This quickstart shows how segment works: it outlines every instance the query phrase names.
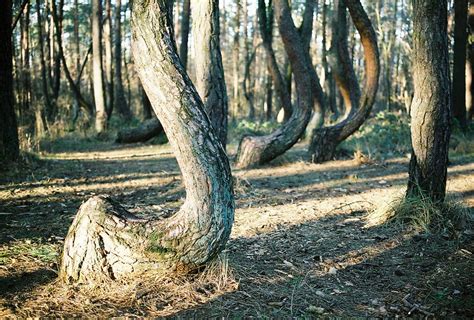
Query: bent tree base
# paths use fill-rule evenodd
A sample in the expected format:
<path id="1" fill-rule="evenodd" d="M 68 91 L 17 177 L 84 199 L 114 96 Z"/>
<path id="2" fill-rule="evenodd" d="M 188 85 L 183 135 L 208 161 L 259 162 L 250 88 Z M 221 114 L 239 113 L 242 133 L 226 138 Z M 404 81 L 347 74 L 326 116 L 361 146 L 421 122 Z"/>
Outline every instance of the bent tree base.
<path id="1" fill-rule="evenodd" d="M 230 166 L 223 147 L 213 132 L 199 95 L 180 62 L 172 36 L 172 22 L 167 0 L 134 0 L 132 14 L 133 53 L 136 69 L 156 114 L 166 132 L 180 168 L 186 190 L 186 200 L 178 212 L 168 218 L 148 220 L 137 218 L 106 196 L 94 197 L 82 205 L 66 237 L 60 272 L 61 280 L 71 283 L 85 283 L 93 286 L 104 281 L 112 281 L 126 276 L 150 271 L 162 273 L 195 269 L 207 263 L 222 251 L 230 235 L 234 214 L 234 202 Z"/>
<path id="2" fill-rule="evenodd" d="M 123 130 L 118 132 L 116 140 L 117 143 L 130 143 L 145 142 L 157 136 L 163 132 L 163 128 L 161 124 L 157 118 L 153 118 L 148 120 L 147 120 L 140 126 L 136 128 Z"/>

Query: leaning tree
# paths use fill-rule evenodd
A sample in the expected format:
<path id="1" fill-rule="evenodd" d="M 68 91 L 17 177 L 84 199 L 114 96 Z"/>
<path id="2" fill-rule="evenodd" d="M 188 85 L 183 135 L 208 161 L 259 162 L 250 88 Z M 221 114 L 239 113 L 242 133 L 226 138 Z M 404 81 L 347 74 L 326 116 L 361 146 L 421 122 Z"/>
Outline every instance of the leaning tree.
<path id="1" fill-rule="evenodd" d="M 379 54 L 375 32 L 369 18 L 359 0 L 337 0 L 337 26 L 333 41 L 333 54 L 337 56 L 332 60 L 338 62 L 333 65 L 336 82 L 342 95 L 346 110 L 350 110 L 347 117 L 342 121 L 333 126 L 314 129 L 308 150 L 310 161 L 315 163 L 331 160 L 334 156 L 336 148 L 340 143 L 356 132 L 369 116 L 376 97 L 380 68 Z M 364 51 L 365 71 L 365 81 L 363 94 L 360 89 L 348 50 L 347 39 L 346 7 L 348 8 L 353 22 L 359 34 Z"/>
<path id="2" fill-rule="evenodd" d="M 409 168 L 409 176 L 407 196 L 419 196 L 428 197 L 434 202 L 442 202 L 445 196 L 447 173 L 448 151 L 450 132 L 450 118 L 451 96 L 447 28 L 447 0 L 441 0 L 437 1 L 413 0 L 413 49 L 414 97 L 411 112 L 411 125 L 412 153 Z"/>
<path id="3" fill-rule="evenodd" d="M 245 168 L 265 163 L 284 153 L 294 145 L 302 135 L 310 119 L 312 110 L 313 99 L 310 56 L 298 31 L 295 26 L 287 0 L 275 0 L 275 6 L 276 20 L 277 20 L 285 49 L 288 55 L 295 79 L 298 102 L 294 107 L 290 119 L 279 128 L 269 135 L 261 136 L 247 136 L 242 139 L 239 145 L 236 164 L 238 167 Z M 273 77 L 274 82 L 278 77 Z"/>
<path id="4" fill-rule="evenodd" d="M 146 92 L 175 152 L 178 163 L 181 169 L 186 190 L 186 200 L 178 212 L 166 219 L 143 219 L 130 213 L 106 196 L 97 196 L 90 199 L 81 206 L 66 237 L 59 276 L 67 282 L 83 282 L 93 284 L 101 280 L 113 280 L 128 274 L 148 271 L 188 270 L 201 266 L 217 255 L 223 248 L 230 234 L 234 211 L 234 204 L 230 168 L 224 149 L 213 131 L 202 102 L 193 84 L 184 69 L 178 56 L 174 39 L 168 0 L 134 0 L 132 7 L 132 28 L 133 42 L 132 49 L 138 74 Z"/>

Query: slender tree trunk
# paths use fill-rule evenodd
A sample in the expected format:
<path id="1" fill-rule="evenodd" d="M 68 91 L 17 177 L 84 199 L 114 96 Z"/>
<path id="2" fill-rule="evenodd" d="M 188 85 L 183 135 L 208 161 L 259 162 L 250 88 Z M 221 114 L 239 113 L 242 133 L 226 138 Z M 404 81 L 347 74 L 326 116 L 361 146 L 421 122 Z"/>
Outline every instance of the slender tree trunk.
<path id="1" fill-rule="evenodd" d="M 80 46 L 79 25 L 79 4 L 78 0 L 74 0 L 74 20 L 73 18 L 74 24 L 74 54 L 75 68 L 76 72 L 75 79 L 79 92 L 80 90 L 81 68 Z M 72 115 L 73 123 L 75 123 L 79 115 L 80 107 L 80 102 L 75 95 L 75 98 L 73 104 L 73 108 Z"/>
<path id="2" fill-rule="evenodd" d="M 266 121 L 270 121 L 272 120 L 273 106 L 273 87 L 272 78 L 270 74 L 267 74 L 266 78 L 265 87 L 266 92 L 265 93 L 265 106 L 266 104 L 265 117 Z"/>
<path id="3" fill-rule="evenodd" d="M 103 280 L 109 281 L 151 270 L 157 272 L 194 270 L 212 259 L 223 250 L 230 234 L 234 213 L 234 206 L 231 171 L 225 152 L 215 135 L 209 133 L 212 129 L 200 98 L 190 79 L 181 66 L 172 35 L 172 22 L 167 1 L 161 0 L 134 0 L 132 12 L 133 52 L 136 68 L 155 111 L 167 133 L 181 170 L 186 191 L 185 204 L 170 218 L 145 220 L 131 214 L 107 197 L 93 197 L 82 205 L 66 237 L 59 277 L 68 282 L 79 282 L 99 285 Z"/>
<path id="4" fill-rule="evenodd" d="M 39 107 L 38 111 L 43 119 L 45 114 L 53 114 L 53 108 L 50 95 L 48 88 L 48 83 L 46 66 L 44 49 L 43 26 L 42 22 L 43 20 L 41 12 L 41 1 L 36 1 L 37 24 L 38 42 L 40 57 L 39 56 L 40 64 L 41 81 L 42 95 L 43 100 L 45 103 L 45 108 Z M 47 123 L 44 120 L 43 123 Z M 42 129 L 47 129 L 46 127 Z"/>
<path id="5" fill-rule="evenodd" d="M 62 30 L 64 10 L 64 0 L 59 0 L 58 6 L 52 3 L 56 0 L 51 0 L 51 26 L 51 45 L 52 85 L 53 98 L 55 101 L 58 99 L 60 91 L 61 68 L 61 59 L 58 52 L 57 43 L 54 39 L 58 34 L 62 37 Z M 55 14 L 57 18 L 57 24 L 54 23 L 53 18 Z M 54 111 L 57 112 L 57 110 Z"/>
<path id="6" fill-rule="evenodd" d="M 106 95 L 106 106 L 108 120 L 111 117 L 114 106 L 114 79 L 113 56 L 112 51 L 113 46 L 112 29 L 112 15 L 111 0 L 105 0 L 105 17 L 103 26 L 104 44 L 105 44 L 104 49 L 105 67 L 104 69 L 105 73 Z"/>
<path id="7" fill-rule="evenodd" d="M 93 52 L 92 56 L 94 97 L 96 113 L 95 120 L 95 128 L 98 134 L 104 133 L 107 128 L 107 115 L 105 98 L 104 83 L 103 79 L 102 46 L 102 0 L 92 0 L 92 32 Z"/>
<path id="8" fill-rule="evenodd" d="M 285 122 L 289 120 L 293 111 L 290 93 L 284 77 L 280 71 L 274 50 L 273 49 L 273 30 L 274 20 L 272 0 L 270 0 L 267 10 L 264 0 L 259 0 L 258 4 L 259 26 L 261 34 L 263 46 L 267 57 L 268 66 L 268 70 L 270 74 L 281 105 L 284 110 L 284 120 Z"/>
<path id="9" fill-rule="evenodd" d="M 427 196 L 435 202 L 442 202 L 445 197 L 446 187 L 449 139 L 450 135 L 450 107 L 451 103 L 447 27 L 447 0 L 433 1 L 413 0 L 413 67 L 415 94 L 411 111 L 411 120 L 412 154 L 409 169 L 409 176 L 407 196 Z"/>
<path id="10" fill-rule="evenodd" d="M 21 59 L 20 68 L 20 83 L 21 83 L 19 95 L 20 97 L 20 115 L 24 118 L 29 127 L 30 123 L 30 119 L 31 87 L 31 79 L 30 74 L 31 70 L 30 59 L 30 43 L 29 39 L 30 19 L 30 5 L 31 4 L 27 3 L 23 10 L 23 13 L 20 19 L 20 61 Z"/>
<path id="11" fill-rule="evenodd" d="M 219 9 L 219 0 L 200 0 L 193 3 L 193 24 L 196 72 L 196 87 L 204 103 L 205 110 L 210 118 L 213 129 L 225 150 L 227 137 L 227 127 L 228 101 L 224 73 L 220 48 Z"/>
<path id="12" fill-rule="evenodd" d="M 121 0 L 116 0 L 115 5 L 116 5 L 114 15 L 114 37 L 115 35 L 114 44 L 114 87 L 114 104 L 116 109 L 121 116 L 125 119 L 131 119 L 132 115 L 130 108 L 126 100 L 124 90 L 122 78 L 122 34 L 121 30 L 122 26 L 121 17 L 121 11 L 122 9 Z"/>
<path id="13" fill-rule="evenodd" d="M 454 29 L 454 41 L 453 72 L 452 115 L 458 122 L 462 128 L 466 129 L 466 89 L 466 56 L 467 48 L 466 50 L 467 38 L 467 22 L 468 0 L 456 0 L 454 3 L 455 14 L 454 21 L 455 24 Z"/>
<path id="14" fill-rule="evenodd" d="M 232 115 L 234 119 L 237 117 L 240 110 L 240 98 L 239 94 L 240 80 L 239 74 L 240 70 L 240 38 L 241 2 L 240 0 L 236 0 L 236 13 L 234 19 L 234 34 L 232 48 L 232 61 L 233 85 L 232 108 L 233 110 Z"/>
<path id="15" fill-rule="evenodd" d="M 295 76 L 296 88 L 298 99 L 298 106 L 293 111 L 291 118 L 279 128 L 270 135 L 255 137 L 248 136 L 243 138 L 240 143 L 237 155 L 237 167 L 246 168 L 262 164 L 272 160 L 286 151 L 294 145 L 302 135 L 310 118 L 313 101 L 313 96 L 311 83 L 310 68 L 311 63 L 308 52 L 304 49 L 304 43 L 292 20 L 291 13 L 287 0 L 275 0 L 276 15 L 279 26 L 279 30 Z"/>
<path id="16" fill-rule="evenodd" d="M 188 54 L 188 44 L 190 25 L 190 17 L 191 13 L 190 4 L 191 6 L 190 0 L 184 0 L 183 5 L 183 9 L 181 19 L 181 40 L 179 50 L 179 55 L 183 65 L 185 69 L 187 68 Z"/>
<path id="17" fill-rule="evenodd" d="M 474 75 L 474 42 L 469 40 L 467 47 L 467 53 L 466 88 L 466 115 L 467 121 L 471 121 L 473 117 L 474 113 L 474 83 L 473 79 Z M 469 0 L 468 21 L 469 37 L 474 39 L 474 0 Z"/>
<path id="18" fill-rule="evenodd" d="M 19 149 L 18 132 L 16 116 L 14 109 L 13 80 L 13 62 L 12 21 L 12 4 L 11 0 L 1 0 L 0 5 L 0 36 L 0 110 L 1 114 L 0 119 L 0 161 L 5 162 L 15 161 L 19 156 Z"/>
<path id="19" fill-rule="evenodd" d="M 309 147 L 309 160 L 312 162 L 321 162 L 329 160 L 333 158 L 337 145 L 358 130 L 368 117 L 372 108 L 377 93 L 380 70 L 379 54 L 375 32 L 370 21 L 359 0 L 344 0 L 349 9 L 351 17 L 359 33 L 364 50 L 365 68 L 365 77 L 364 92 L 361 96 L 357 83 L 353 78 L 355 74 L 350 61 L 338 61 L 339 65 L 337 70 L 339 87 L 341 90 L 345 104 L 350 104 L 350 108 L 355 104 L 355 111 L 344 120 L 336 125 L 330 127 L 326 127 L 314 130 Z M 337 48 L 339 60 L 346 59 L 349 55 L 342 50 L 347 50 L 347 38 L 342 40 L 346 43 L 338 42 Z M 341 20 L 338 28 L 345 28 L 348 26 Z M 342 14 L 338 17 L 345 20 L 345 13 L 343 19 Z"/>

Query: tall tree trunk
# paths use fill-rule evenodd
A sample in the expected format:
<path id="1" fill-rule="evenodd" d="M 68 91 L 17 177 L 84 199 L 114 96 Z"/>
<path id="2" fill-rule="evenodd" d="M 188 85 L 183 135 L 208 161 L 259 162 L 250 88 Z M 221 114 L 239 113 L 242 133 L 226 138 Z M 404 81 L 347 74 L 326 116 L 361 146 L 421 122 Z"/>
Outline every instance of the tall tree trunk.
<path id="1" fill-rule="evenodd" d="M 154 272 L 175 270 L 182 271 L 193 270 L 211 260 L 223 249 L 230 234 L 234 213 L 234 203 L 230 167 L 224 150 L 215 135 L 209 133 L 212 129 L 199 95 L 181 65 L 174 43 L 172 22 L 169 12 L 170 8 L 166 0 L 134 0 L 132 12 L 132 32 L 135 40 L 132 48 L 137 71 L 156 113 L 163 125 L 176 155 L 186 189 L 186 201 L 179 211 L 169 218 L 144 220 L 131 214 L 107 197 L 94 197 L 82 205 L 66 237 L 59 277 L 68 282 L 78 282 L 100 284 L 101 280 L 115 280 L 127 275 L 154 270 Z"/>
<path id="2" fill-rule="evenodd" d="M 42 94 L 45 104 L 45 108 L 39 107 L 38 111 L 43 119 L 44 114 L 53 114 L 53 108 L 50 95 L 48 88 L 48 82 L 44 50 L 43 25 L 42 23 L 43 19 L 41 12 L 41 1 L 36 1 L 37 24 L 38 42 L 40 57 L 39 56 L 40 64 L 41 82 Z"/>
<path id="3" fill-rule="evenodd" d="M 188 54 L 188 42 L 190 26 L 190 17 L 191 13 L 190 6 L 190 0 L 184 0 L 183 7 L 181 25 L 181 39 L 179 51 L 179 55 L 183 65 L 185 69 L 187 68 Z"/>
<path id="4" fill-rule="evenodd" d="M 467 121 L 471 121 L 473 117 L 474 113 L 474 41 L 469 41 L 467 47 L 467 53 L 466 88 L 466 115 Z M 474 39 L 474 0 L 469 0 L 468 21 L 469 37 Z"/>
<path id="5" fill-rule="evenodd" d="M 111 0 L 105 0 L 105 17 L 103 26 L 104 44 L 105 44 L 104 49 L 105 67 L 104 69 L 105 73 L 106 95 L 106 106 L 108 120 L 111 117 L 114 106 L 114 79 L 113 56 L 112 51 L 113 46 L 112 29 L 112 15 Z"/>
<path id="6" fill-rule="evenodd" d="M 442 202 L 445 196 L 447 175 L 448 149 L 450 133 L 450 107 L 451 103 L 447 27 L 447 0 L 433 1 L 413 0 L 413 69 L 415 90 L 413 104 L 411 111 L 411 120 L 412 154 L 409 169 L 409 176 L 407 196 L 427 196 L 435 202 Z"/>
<path id="7" fill-rule="evenodd" d="M 344 120 L 334 126 L 317 129 L 313 131 L 309 148 L 309 160 L 312 162 L 322 162 L 332 159 L 337 146 L 348 137 L 358 130 L 368 117 L 372 108 L 377 93 L 380 70 L 379 54 L 375 32 L 367 15 L 359 0 L 339 0 L 345 2 L 350 12 L 351 17 L 359 33 L 364 50 L 365 68 L 365 76 L 364 93 L 360 96 L 358 85 L 353 78 L 355 74 L 350 61 L 342 61 L 338 61 L 339 65 L 336 71 L 338 74 L 338 83 L 345 103 L 351 105 L 356 104 L 355 111 Z M 339 60 L 349 57 L 350 56 L 341 50 L 348 50 L 346 37 L 344 40 L 345 44 L 340 43 L 337 47 Z M 339 28 L 348 27 L 343 21 L 340 21 Z M 340 18 L 345 20 L 345 13 L 343 18 L 341 13 Z"/>
<path id="8" fill-rule="evenodd" d="M 196 72 L 196 87 L 203 101 L 205 110 L 208 115 L 215 132 L 225 150 L 227 137 L 227 127 L 228 101 L 220 45 L 219 8 L 219 0 L 200 0 L 193 3 L 193 24 L 195 56 Z"/>
<path id="9" fill-rule="evenodd" d="M 237 167 L 246 168 L 265 163 L 273 159 L 282 154 L 294 145 L 302 135 L 310 118 L 313 101 L 313 96 L 311 82 L 310 67 L 311 63 L 308 52 L 305 50 L 304 43 L 294 24 L 289 6 L 287 0 L 275 0 L 276 15 L 284 46 L 289 58 L 295 78 L 298 101 L 298 105 L 294 109 L 291 118 L 279 128 L 270 135 L 255 137 L 248 136 L 243 138 L 239 145 L 237 157 Z"/>
<path id="10" fill-rule="evenodd" d="M 455 14 L 454 21 L 455 24 L 454 29 L 454 41 L 453 72 L 452 115 L 458 122 L 462 128 L 466 129 L 466 80 L 466 68 L 467 22 L 468 0 L 456 0 L 454 3 Z"/>
<path id="11" fill-rule="evenodd" d="M 13 82 L 13 56 L 12 52 L 13 47 L 12 36 L 12 4 L 11 0 L 3 0 L 0 4 L 0 35 L 0 110 L 1 114 L 0 119 L 0 161 L 5 162 L 15 161 L 19 156 L 19 149 L 18 132 L 16 116 L 14 109 Z"/>
<path id="12" fill-rule="evenodd" d="M 19 94 L 20 98 L 20 114 L 29 127 L 31 123 L 30 118 L 31 89 L 30 50 L 29 32 L 30 26 L 30 5 L 31 4 L 27 3 L 23 10 L 23 13 L 20 19 L 20 62 L 21 60 L 20 69 L 20 90 Z"/>
<path id="13" fill-rule="evenodd" d="M 239 75 L 240 71 L 240 36 L 241 4 L 241 0 L 236 0 L 236 13 L 234 19 L 234 34 L 232 48 L 232 66 L 233 82 L 232 111 L 232 116 L 234 120 L 238 115 L 240 111 L 240 97 L 239 95 L 240 79 Z"/>
<path id="14" fill-rule="evenodd" d="M 75 80 L 79 91 L 80 89 L 81 70 L 80 49 L 79 23 L 79 4 L 78 0 L 74 0 L 74 20 L 73 18 L 74 26 L 74 33 L 73 31 L 74 39 L 74 58 L 76 74 L 75 75 Z M 75 95 L 74 98 L 73 106 L 72 117 L 73 122 L 74 124 L 79 116 L 80 106 L 80 102 Z"/>
<path id="15" fill-rule="evenodd" d="M 122 9 L 121 0 L 116 0 L 115 4 L 114 21 L 114 37 L 115 35 L 114 44 L 114 87 L 114 104 L 116 109 L 121 116 L 125 119 L 130 119 L 132 115 L 130 108 L 126 100 L 124 90 L 122 78 L 122 34 L 121 30 L 122 26 L 121 17 L 121 11 Z"/>
<path id="16" fill-rule="evenodd" d="M 51 45 L 52 85 L 53 98 L 55 101 L 58 99 L 60 90 L 61 68 L 61 59 L 58 52 L 57 43 L 54 39 L 58 34 L 62 37 L 62 30 L 64 11 L 64 0 L 59 0 L 58 6 L 53 2 L 57 0 L 51 0 L 51 20 L 50 24 L 51 32 Z M 57 18 L 57 23 L 55 24 L 53 20 L 54 14 Z M 57 112 L 57 110 L 54 111 Z"/>
<path id="17" fill-rule="evenodd" d="M 92 57 L 94 97 L 96 114 L 95 119 L 95 128 L 98 134 L 104 133 L 107 128 L 107 114 L 105 98 L 104 83 L 103 75 L 102 50 L 102 0 L 92 0 L 92 31 L 93 53 Z"/>
<path id="18" fill-rule="evenodd" d="M 268 71 L 270 74 L 281 105 L 284 110 L 284 120 L 285 122 L 289 120 L 292 114 L 293 110 L 290 93 L 284 77 L 283 76 L 279 68 L 275 53 L 273 49 L 273 32 L 274 18 L 272 0 L 269 1 L 268 10 L 264 0 L 259 0 L 258 4 L 259 26 L 262 39 L 262 43 L 267 57 L 267 61 Z"/>
<path id="19" fill-rule="evenodd" d="M 245 60 L 244 63 L 245 68 L 244 73 L 244 78 L 242 82 L 242 91 L 245 98 L 248 111 L 247 115 L 248 115 L 249 120 L 253 121 L 255 118 L 255 108 L 250 83 L 251 83 L 250 74 L 248 71 L 252 63 L 252 61 L 255 55 L 250 53 L 250 49 L 249 30 L 248 26 L 249 22 L 248 5 L 248 0 L 243 0 L 243 33 L 244 51 L 243 55 Z"/>

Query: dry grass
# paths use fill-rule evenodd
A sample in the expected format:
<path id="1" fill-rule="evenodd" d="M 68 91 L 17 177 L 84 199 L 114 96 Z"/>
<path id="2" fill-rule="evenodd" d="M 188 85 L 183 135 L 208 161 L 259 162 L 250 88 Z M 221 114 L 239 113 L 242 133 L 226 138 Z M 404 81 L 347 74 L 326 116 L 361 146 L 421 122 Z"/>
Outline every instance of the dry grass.
<path id="1" fill-rule="evenodd" d="M 385 223 L 397 223 L 406 226 L 411 226 L 424 232 L 440 233 L 452 236 L 458 232 L 466 229 L 472 227 L 474 217 L 468 208 L 460 200 L 453 197 L 449 197 L 441 204 L 434 203 L 429 197 L 407 197 L 401 194 L 395 197 L 384 205 L 378 207 L 368 215 L 368 226 L 379 225 Z"/>
<path id="2" fill-rule="evenodd" d="M 237 290 L 239 285 L 229 265 L 227 255 L 223 252 L 217 259 L 209 264 L 204 271 L 197 274 L 184 276 L 156 274 L 149 272 L 145 275 L 126 279 L 93 287 L 83 286 L 68 286 L 57 280 L 30 293 L 30 298 L 16 303 L 18 312 L 14 316 L 24 317 L 41 316 L 73 317 L 81 315 L 99 315 L 105 317 L 115 316 L 136 317 L 144 316 L 153 317 L 171 316 L 182 310 L 188 310 L 216 299 L 223 294 Z"/>

